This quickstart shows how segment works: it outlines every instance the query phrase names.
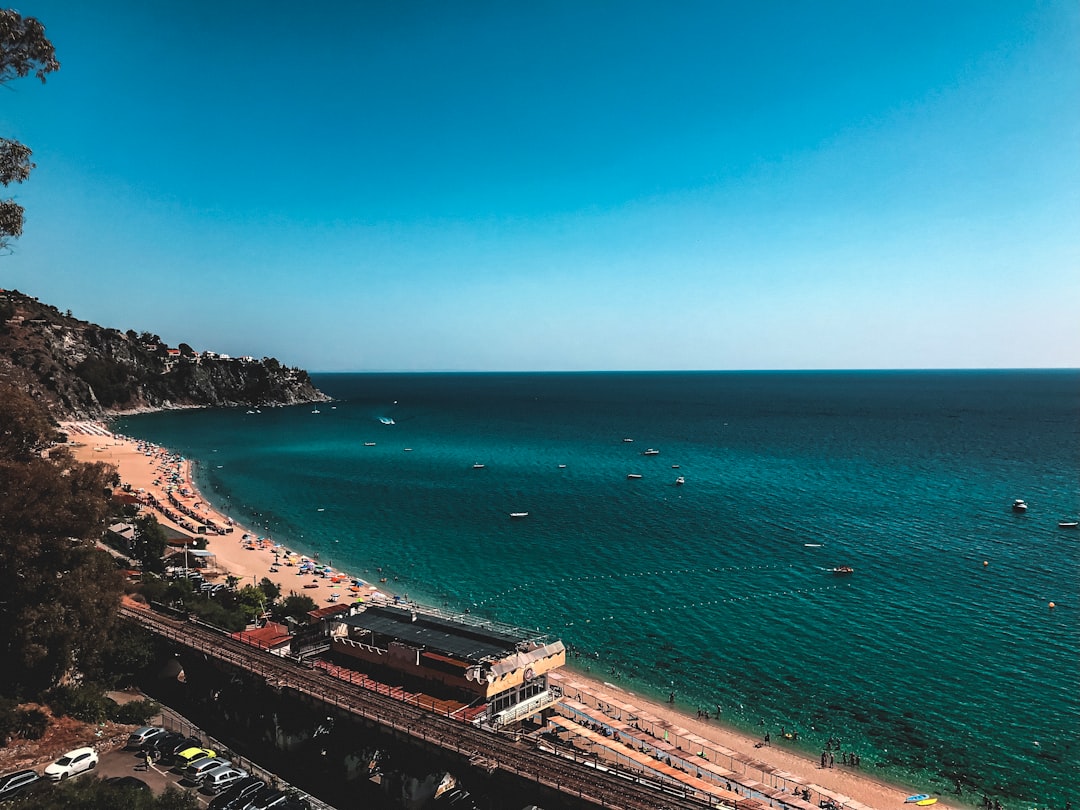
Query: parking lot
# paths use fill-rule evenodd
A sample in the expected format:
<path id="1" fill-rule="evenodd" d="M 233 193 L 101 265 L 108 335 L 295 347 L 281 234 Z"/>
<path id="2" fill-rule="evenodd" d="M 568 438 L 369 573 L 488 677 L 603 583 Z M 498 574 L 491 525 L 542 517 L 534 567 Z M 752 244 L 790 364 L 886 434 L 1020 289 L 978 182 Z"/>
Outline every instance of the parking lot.
<path id="1" fill-rule="evenodd" d="M 163 763 L 156 763 L 146 770 L 144 754 L 129 750 L 119 749 L 114 751 L 102 753 L 95 773 L 103 779 L 111 777 L 134 777 L 146 783 L 155 794 L 161 793 L 169 784 L 195 794 L 201 805 L 206 806 L 212 797 L 195 791 L 194 787 L 179 784 L 182 777 L 171 770 L 169 766 Z"/>

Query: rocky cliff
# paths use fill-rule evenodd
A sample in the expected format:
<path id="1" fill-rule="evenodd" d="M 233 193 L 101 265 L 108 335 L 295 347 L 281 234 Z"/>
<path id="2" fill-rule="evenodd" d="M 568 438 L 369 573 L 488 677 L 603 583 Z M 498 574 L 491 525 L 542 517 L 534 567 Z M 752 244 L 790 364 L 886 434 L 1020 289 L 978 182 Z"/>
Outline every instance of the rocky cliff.
<path id="1" fill-rule="evenodd" d="M 306 371 L 281 365 L 273 358 L 230 357 L 212 352 L 196 352 L 183 342 L 177 348 L 167 346 L 156 335 L 105 328 L 79 319 L 16 291 L 0 290 L 0 385 L 18 385 L 48 406 L 57 419 L 94 419 L 116 413 L 171 408 L 207 406 L 269 406 L 321 401 L 328 399 L 314 387 Z"/>

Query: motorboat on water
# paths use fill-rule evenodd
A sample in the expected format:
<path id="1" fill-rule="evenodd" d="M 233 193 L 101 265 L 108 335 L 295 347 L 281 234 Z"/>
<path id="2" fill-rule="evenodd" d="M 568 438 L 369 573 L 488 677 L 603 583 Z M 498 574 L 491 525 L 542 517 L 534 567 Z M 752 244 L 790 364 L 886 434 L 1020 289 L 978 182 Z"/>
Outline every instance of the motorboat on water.
<path id="1" fill-rule="evenodd" d="M 627 477 L 629 479 L 641 479 L 643 476 L 640 474 L 628 474 Z"/>
<path id="2" fill-rule="evenodd" d="M 482 469 L 486 466 L 485 465 L 477 462 L 472 465 L 472 469 Z"/>
<path id="3" fill-rule="evenodd" d="M 660 455 L 660 450 L 653 448 L 649 448 L 643 452 L 643 455 Z"/>
<path id="4" fill-rule="evenodd" d="M 1062 520 L 1058 522 L 1058 528 L 1067 528 L 1074 529 L 1080 527 L 1080 521 L 1070 520 Z"/>
<path id="5" fill-rule="evenodd" d="M 375 442 L 366 442 L 365 441 L 364 446 L 369 447 L 377 446 Z"/>
<path id="6" fill-rule="evenodd" d="M 378 418 L 380 422 L 385 425 L 394 425 L 395 421 L 389 417 L 382 416 Z"/>
<path id="7" fill-rule="evenodd" d="M 623 438 L 623 442 L 626 443 L 631 443 L 635 440 L 632 438 L 626 437 L 628 438 Z"/>
<path id="8" fill-rule="evenodd" d="M 830 570 L 831 573 L 841 575 L 852 574 L 854 570 L 851 566 L 839 566 L 831 569 Z"/>
<path id="9" fill-rule="evenodd" d="M 513 519 L 521 519 L 527 517 L 529 514 L 529 512 L 512 512 L 509 516 Z"/>
<path id="10" fill-rule="evenodd" d="M 1026 512 L 1028 506 L 1024 500 L 1018 498 L 1013 501 L 1012 507 L 1012 511 L 1017 512 Z"/>
<path id="11" fill-rule="evenodd" d="M 678 485 L 682 485 L 686 482 L 684 476 L 679 475 L 675 480 L 675 484 Z"/>

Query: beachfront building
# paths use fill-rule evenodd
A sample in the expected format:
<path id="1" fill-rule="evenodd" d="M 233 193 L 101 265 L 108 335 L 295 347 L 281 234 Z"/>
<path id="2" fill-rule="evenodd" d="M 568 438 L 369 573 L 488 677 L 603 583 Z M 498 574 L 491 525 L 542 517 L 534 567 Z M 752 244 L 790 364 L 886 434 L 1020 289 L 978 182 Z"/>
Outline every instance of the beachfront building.
<path id="1" fill-rule="evenodd" d="M 415 688 L 435 697 L 456 700 L 470 706 L 486 706 L 480 718 L 490 726 L 501 727 L 525 719 L 553 705 L 559 698 L 548 682 L 548 674 L 565 664 L 566 652 L 563 642 L 518 628 L 420 606 L 378 604 L 336 621 L 331 631 L 331 653 L 338 662 L 346 661 L 373 677 Z"/>

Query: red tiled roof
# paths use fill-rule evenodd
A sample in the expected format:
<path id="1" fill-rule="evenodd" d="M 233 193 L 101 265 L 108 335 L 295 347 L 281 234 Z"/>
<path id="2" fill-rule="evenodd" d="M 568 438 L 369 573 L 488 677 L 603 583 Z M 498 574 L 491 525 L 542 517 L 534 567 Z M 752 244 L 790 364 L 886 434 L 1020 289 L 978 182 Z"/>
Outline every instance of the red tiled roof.
<path id="1" fill-rule="evenodd" d="M 323 607 L 310 611 L 307 614 L 314 622 L 322 618 L 340 613 L 347 612 L 350 607 L 348 604 L 338 604 Z"/>
<path id="2" fill-rule="evenodd" d="M 275 622 L 269 622 L 262 627 L 252 630 L 246 630 L 232 633 L 231 637 L 264 649 L 272 649 L 287 643 L 291 640 L 291 636 L 286 626 Z"/>

